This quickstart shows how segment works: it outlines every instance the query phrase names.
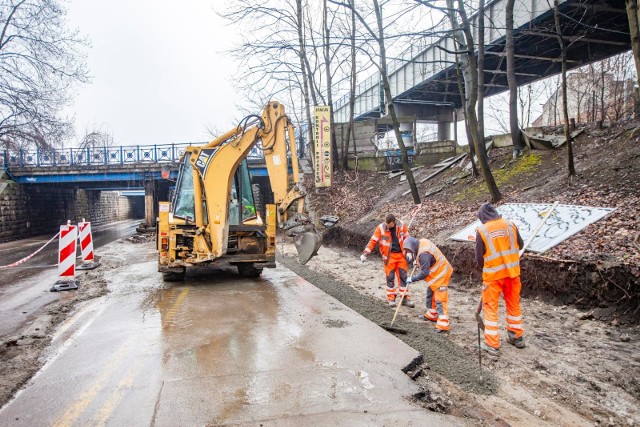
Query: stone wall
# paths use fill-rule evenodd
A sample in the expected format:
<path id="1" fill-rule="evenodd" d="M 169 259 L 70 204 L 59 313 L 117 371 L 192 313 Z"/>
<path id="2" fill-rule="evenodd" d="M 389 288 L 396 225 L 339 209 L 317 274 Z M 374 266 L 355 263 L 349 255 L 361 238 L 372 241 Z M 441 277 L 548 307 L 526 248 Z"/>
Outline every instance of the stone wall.
<path id="1" fill-rule="evenodd" d="M 14 240 L 30 236 L 54 233 L 58 231 L 60 225 L 69 220 L 73 223 L 77 223 L 84 218 L 95 226 L 126 219 L 144 217 L 144 197 L 127 197 L 119 196 L 117 192 L 93 191 L 71 188 L 64 188 L 45 185 L 21 185 L 11 182 L 0 182 L 0 241 Z"/>

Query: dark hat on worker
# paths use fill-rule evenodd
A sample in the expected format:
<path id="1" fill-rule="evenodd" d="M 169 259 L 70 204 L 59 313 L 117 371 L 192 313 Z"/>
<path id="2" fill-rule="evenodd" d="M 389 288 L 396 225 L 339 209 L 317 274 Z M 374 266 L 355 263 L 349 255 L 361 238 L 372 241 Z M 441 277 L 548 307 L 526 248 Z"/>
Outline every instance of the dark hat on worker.
<path id="1" fill-rule="evenodd" d="M 488 221 L 496 219 L 501 218 L 501 216 L 496 209 L 489 201 L 480 206 L 478 213 L 478 217 L 480 221 L 484 224 Z"/>
<path id="2" fill-rule="evenodd" d="M 405 239 L 404 244 L 404 249 L 407 250 L 411 251 L 413 254 L 417 254 L 419 245 L 419 240 L 414 237 L 410 236 Z"/>

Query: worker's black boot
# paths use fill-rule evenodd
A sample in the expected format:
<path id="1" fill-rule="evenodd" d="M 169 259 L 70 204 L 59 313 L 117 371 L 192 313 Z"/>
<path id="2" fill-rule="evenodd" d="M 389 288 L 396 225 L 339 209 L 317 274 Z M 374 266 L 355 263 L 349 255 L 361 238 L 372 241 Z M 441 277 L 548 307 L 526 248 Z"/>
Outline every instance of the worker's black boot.
<path id="1" fill-rule="evenodd" d="M 406 306 L 410 308 L 414 308 L 415 306 L 415 304 L 411 301 L 406 298 L 405 297 L 402 301 L 402 305 Z"/>
<path id="2" fill-rule="evenodd" d="M 524 342 L 524 337 L 522 336 L 518 338 L 515 337 L 515 333 L 508 331 L 508 333 L 507 342 L 517 348 L 522 349 L 526 347 L 525 340 Z"/>

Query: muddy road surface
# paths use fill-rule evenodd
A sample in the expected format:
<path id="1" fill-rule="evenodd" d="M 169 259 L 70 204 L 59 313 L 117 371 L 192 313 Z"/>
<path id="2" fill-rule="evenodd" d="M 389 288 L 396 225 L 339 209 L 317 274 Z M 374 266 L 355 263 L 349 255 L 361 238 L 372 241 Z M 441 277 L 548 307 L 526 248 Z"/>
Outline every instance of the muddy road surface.
<path id="1" fill-rule="evenodd" d="M 40 252 L 24 263 L 16 267 L 0 269 L 0 341 L 9 338 L 17 330 L 26 324 L 32 322 L 46 311 L 48 305 L 66 297 L 61 297 L 48 291 L 57 279 L 58 241 L 55 239 Z M 95 255 L 101 258 L 101 248 L 105 245 L 118 239 L 134 235 L 141 220 L 127 220 L 113 223 L 108 225 L 95 227 L 92 231 Z M 41 236 L 0 244 L 0 265 L 7 265 L 15 262 L 33 253 L 54 236 Z M 77 277 L 92 277 L 93 273 L 82 273 L 78 271 Z M 78 245 L 78 266 L 81 260 L 80 249 Z"/>
<path id="2" fill-rule="evenodd" d="M 283 266 L 265 271 L 260 279 L 239 278 L 234 269 L 190 269 L 184 282 L 165 283 L 157 272 L 153 241 L 138 243 L 124 240 L 102 247 L 102 267 L 82 276 L 80 290 L 53 294 L 57 299 L 48 311 L 2 345 L 2 386 L 6 392 L 11 372 L 40 366 L 34 376 L 0 410 L 0 426 L 67 425 L 276 425 L 280 426 L 321 425 L 465 425 L 464 419 L 430 411 L 414 398 L 424 391 L 401 370 L 416 358 L 418 352 Z M 38 359 L 20 358 L 20 351 L 39 354 Z"/>
<path id="3" fill-rule="evenodd" d="M 451 321 L 451 333 L 446 339 L 435 333 L 434 324 L 417 319 L 425 311 L 425 282 L 411 283 L 409 292 L 416 304 L 415 308 L 401 307 L 395 326 L 406 329 L 408 333 L 397 337 L 424 355 L 423 374 L 416 379 L 425 391 L 418 400 L 427 408 L 463 417 L 478 425 L 542 426 L 640 426 L 640 328 L 634 324 L 624 324 L 615 320 L 607 323 L 596 320 L 591 312 L 564 305 L 555 305 L 535 299 L 522 299 L 522 307 L 527 348 L 519 349 L 506 344 L 504 301 L 500 304 L 499 320 L 503 343 L 501 357 L 495 358 L 484 354 L 480 370 L 477 349 L 478 333 L 474 315 L 480 296 L 480 283 L 470 283 L 468 278 L 454 275 L 449 288 L 449 314 Z M 373 256 L 365 263 L 360 262 L 359 253 L 343 248 L 324 246 L 306 266 L 295 263 L 295 247 L 279 243 L 280 261 L 328 293 L 376 323 L 389 325 L 395 311 L 386 307 L 382 261 Z"/>

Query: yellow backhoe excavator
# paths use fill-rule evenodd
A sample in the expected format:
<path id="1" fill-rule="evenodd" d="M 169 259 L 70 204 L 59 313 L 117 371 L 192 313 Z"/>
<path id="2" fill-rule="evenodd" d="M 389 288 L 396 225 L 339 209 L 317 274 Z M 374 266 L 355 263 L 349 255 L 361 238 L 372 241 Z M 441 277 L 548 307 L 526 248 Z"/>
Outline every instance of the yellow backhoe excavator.
<path id="1" fill-rule="evenodd" d="M 167 281 L 183 279 L 187 267 L 223 261 L 236 266 L 241 276 L 257 277 L 265 267 L 275 267 L 276 231 L 280 229 L 293 238 L 302 265 L 315 255 L 321 244 L 321 238 L 306 213 L 304 201 L 305 193 L 299 186 L 300 181 L 297 152 L 293 126 L 285 112 L 283 105 L 276 101 L 271 101 L 264 108 L 260 116 L 252 115 L 245 118 L 239 126 L 203 146 L 189 146 L 181 159 L 181 165 L 172 202 L 160 202 L 157 229 L 157 242 L 159 254 L 159 270 Z M 256 210 L 246 158 L 255 146 L 263 151 L 275 204 L 267 204 L 264 221 Z M 291 160 L 291 173 L 289 173 L 288 152 Z"/>

